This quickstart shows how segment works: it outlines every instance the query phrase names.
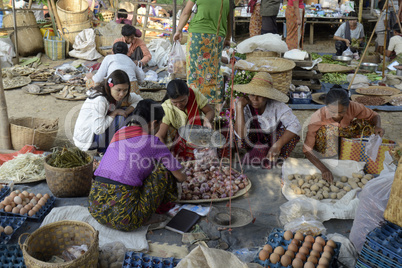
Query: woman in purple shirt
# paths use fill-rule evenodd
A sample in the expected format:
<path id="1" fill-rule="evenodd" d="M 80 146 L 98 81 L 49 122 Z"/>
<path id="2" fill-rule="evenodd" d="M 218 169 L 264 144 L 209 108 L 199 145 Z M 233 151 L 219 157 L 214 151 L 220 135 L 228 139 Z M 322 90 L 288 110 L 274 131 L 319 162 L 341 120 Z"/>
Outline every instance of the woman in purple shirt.
<path id="1" fill-rule="evenodd" d="M 133 118 L 128 126 L 121 129 L 115 134 L 95 173 L 95 181 L 92 186 L 89 196 L 89 212 L 99 223 L 118 230 L 130 231 L 142 226 L 157 209 L 160 205 L 177 199 L 177 192 L 176 181 L 181 182 L 186 179 L 182 166 L 173 156 L 165 145 L 154 135 L 158 130 L 164 115 L 162 106 L 149 98 L 139 102 L 133 113 Z"/>

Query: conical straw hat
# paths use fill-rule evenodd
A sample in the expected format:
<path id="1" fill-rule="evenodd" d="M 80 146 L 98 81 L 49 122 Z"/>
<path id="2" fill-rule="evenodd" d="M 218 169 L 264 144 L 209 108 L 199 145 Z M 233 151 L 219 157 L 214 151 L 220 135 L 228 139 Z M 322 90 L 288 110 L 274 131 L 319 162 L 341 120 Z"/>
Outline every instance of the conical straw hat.
<path id="1" fill-rule="evenodd" d="M 260 96 L 279 101 L 280 102 L 286 103 L 289 101 L 289 97 L 283 93 L 273 87 L 273 82 L 272 78 L 270 74 L 266 72 L 258 72 L 252 79 L 249 84 L 234 85 L 234 90 L 244 93 L 253 95 Z"/>

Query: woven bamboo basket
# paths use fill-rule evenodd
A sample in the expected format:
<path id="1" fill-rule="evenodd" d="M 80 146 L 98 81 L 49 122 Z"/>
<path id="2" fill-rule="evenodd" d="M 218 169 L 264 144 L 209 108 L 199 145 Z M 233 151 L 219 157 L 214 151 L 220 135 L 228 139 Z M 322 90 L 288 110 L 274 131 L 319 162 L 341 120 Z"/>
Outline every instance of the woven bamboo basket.
<path id="1" fill-rule="evenodd" d="M 54 124 L 58 126 L 58 119 L 54 120 L 44 119 L 40 118 L 26 117 L 21 118 L 10 118 L 10 127 L 11 139 L 14 150 L 19 150 L 26 145 L 34 145 L 40 150 L 47 151 L 51 149 L 57 135 L 58 131 L 58 127 L 55 129 L 49 131 L 37 128 L 43 124 L 50 125 Z"/>
<path id="2" fill-rule="evenodd" d="M 88 7 L 89 9 L 88 2 L 85 0 L 60 0 L 56 2 L 57 11 L 58 15 L 62 24 L 76 24 L 84 22 L 88 20 L 89 18 Z"/>
<path id="3" fill-rule="evenodd" d="M 279 56 L 277 52 L 269 51 L 258 51 L 258 50 L 250 53 L 246 53 L 246 59 L 257 58 L 275 57 L 277 57 Z"/>
<path id="4" fill-rule="evenodd" d="M 389 221 L 400 226 L 402 226 L 402 200 L 401 196 L 402 190 L 402 157 L 399 161 L 397 171 L 396 169 L 394 180 L 392 185 L 391 190 L 390 196 L 384 214 L 384 218 Z"/>
<path id="5" fill-rule="evenodd" d="M 75 41 L 75 37 L 83 30 L 89 28 L 91 28 L 91 21 L 89 20 L 86 21 L 81 23 L 73 24 L 63 24 L 63 29 L 62 29 L 65 39 L 70 43 L 71 47 L 72 47 Z"/>
<path id="6" fill-rule="evenodd" d="M 31 268 L 96 268 L 98 263 L 99 251 L 99 233 L 90 224 L 83 222 L 66 220 L 48 224 L 38 229 L 31 234 L 25 233 L 20 236 L 18 242 L 23 253 L 24 260 L 26 267 Z M 62 252 L 71 246 L 79 246 L 84 244 L 88 246 L 88 250 L 83 255 L 76 259 L 65 263 L 53 263 L 45 262 L 55 255 L 62 255 Z M 22 245 L 21 243 L 21 239 L 25 236 L 28 236 Z"/>
<path id="7" fill-rule="evenodd" d="M 288 93 L 292 79 L 292 70 L 296 65 L 293 61 L 281 58 L 274 57 L 264 58 L 266 59 L 254 58 L 248 59 L 247 62 L 250 62 L 256 65 L 251 69 L 236 67 L 237 68 L 243 70 L 268 72 L 272 76 L 274 88 L 286 94 Z M 270 68 L 262 67 L 269 64 Z"/>
<path id="8" fill-rule="evenodd" d="M 114 19 L 115 13 L 111 11 L 107 10 L 103 10 L 99 13 L 101 13 L 104 20 L 104 22 L 109 22 Z"/>
<path id="9" fill-rule="evenodd" d="M 107 46 L 113 46 L 113 44 L 114 40 L 122 36 L 121 35 L 120 33 L 118 34 L 102 35 L 98 32 L 100 31 L 96 31 L 96 35 L 95 40 L 97 51 L 104 56 L 105 56 L 112 53 L 112 49 L 103 50 L 103 48 L 101 51 L 100 47 Z"/>
<path id="10" fill-rule="evenodd" d="M 59 168 L 51 166 L 47 163 L 51 155 L 50 153 L 45 159 L 44 168 L 45 166 L 46 181 L 51 192 L 57 197 L 79 197 L 88 196 L 91 188 L 93 173 L 93 156 L 88 164 L 79 167 L 69 168 Z"/>

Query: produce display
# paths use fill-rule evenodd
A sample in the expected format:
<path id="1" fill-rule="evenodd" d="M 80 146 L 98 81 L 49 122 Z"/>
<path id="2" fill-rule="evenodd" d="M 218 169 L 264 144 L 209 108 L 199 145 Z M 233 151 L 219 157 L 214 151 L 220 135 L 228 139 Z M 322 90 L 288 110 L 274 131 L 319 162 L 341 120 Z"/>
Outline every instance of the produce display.
<path id="1" fill-rule="evenodd" d="M 15 66 L 2 69 L 2 76 L 3 78 L 11 76 L 10 75 L 10 74 L 14 77 L 19 76 L 23 76 L 28 75 L 34 72 L 35 70 L 35 68 L 31 68 L 26 66 L 15 65 Z"/>
<path id="2" fill-rule="evenodd" d="M 7 182 L 11 181 L 20 183 L 24 183 L 28 180 L 40 180 L 45 179 L 44 158 L 44 156 L 40 154 L 27 153 L 25 154 L 19 154 L 13 159 L 6 162 L 0 166 L 0 181 L 4 181 Z"/>
<path id="3" fill-rule="evenodd" d="M 369 106 L 379 106 L 384 104 L 388 102 L 390 100 L 380 96 L 356 96 L 353 100 L 364 105 Z"/>
<path id="4" fill-rule="evenodd" d="M 20 192 L 19 190 L 15 190 L 8 195 L 4 200 L 0 202 L 0 210 L 10 213 L 24 215 L 33 217 L 41 208 L 45 206 L 49 199 L 51 198 L 49 194 L 43 194 L 39 193 L 36 195 L 27 191 Z"/>
<path id="5" fill-rule="evenodd" d="M 378 87 L 373 86 L 366 88 L 362 88 L 356 89 L 356 92 L 361 94 L 368 95 L 388 96 L 394 95 L 400 93 L 400 90 L 392 88 L 382 87 Z"/>
<path id="6" fill-rule="evenodd" d="M 30 83 L 31 81 L 31 79 L 29 77 L 25 76 L 17 76 L 15 77 L 11 76 L 13 77 L 8 77 L 3 79 L 3 86 L 5 90 L 8 89 L 16 88 L 24 86 Z"/>
<path id="7" fill-rule="evenodd" d="M 347 74 L 341 73 L 325 73 L 322 77 L 321 81 L 326 83 L 337 84 L 342 84 L 347 83 Z"/>
<path id="8" fill-rule="evenodd" d="M 397 95 L 393 96 L 391 98 L 390 104 L 394 105 L 395 106 L 402 106 L 402 94 Z"/>
<path id="9" fill-rule="evenodd" d="M 316 60 L 316 59 L 320 58 L 322 59 L 321 63 L 336 64 L 340 65 L 347 66 L 347 63 L 342 62 L 338 61 L 332 59 L 332 55 L 319 55 L 319 54 L 312 52 L 314 53 L 310 53 L 312 60 Z"/>
<path id="10" fill-rule="evenodd" d="M 230 197 L 234 196 L 235 194 L 249 185 L 249 181 L 245 175 L 241 174 L 233 169 L 230 171 L 229 166 L 223 166 L 221 170 L 219 168 L 219 164 L 215 165 L 211 162 L 207 163 L 201 163 L 194 161 L 183 163 L 187 177 L 186 181 L 182 183 L 182 200 L 218 199 Z"/>
<path id="11" fill-rule="evenodd" d="M 55 73 L 55 69 L 51 68 L 46 68 L 48 69 L 44 69 L 38 70 L 29 75 L 32 81 L 46 81 Z"/>
<path id="12" fill-rule="evenodd" d="M 340 181 L 336 181 L 332 185 L 322 178 L 322 174 L 317 174 L 311 175 L 306 175 L 294 174 L 288 175 L 288 179 L 289 179 L 291 183 L 289 187 L 293 190 L 294 193 L 299 195 L 302 194 L 306 196 L 317 200 L 328 199 L 340 199 L 348 192 L 354 189 L 363 188 L 366 183 L 374 177 L 370 174 L 365 175 L 358 173 L 353 173 L 351 178 L 344 176 L 340 178 Z"/>
<path id="13" fill-rule="evenodd" d="M 38 83 L 34 84 L 30 84 L 26 86 L 22 87 L 22 88 L 26 93 L 33 94 L 39 94 L 37 95 L 43 94 L 47 94 L 59 91 L 64 88 L 64 85 L 57 85 L 54 83 Z"/>
<path id="14" fill-rule="evenodd" d="M 52 94 L 55 97 L 60 99 L 75 100 L 85 99 L 87 96 L 85 92 L 86 92 L 86 87 L 80 86 L 68 86 L 68 85 L 64 87 L 60 92 Z"/>
<path id="15" fill-rule="evenodd" d="M 61 148 L 55 148 L 47 161 L 47 164 L 54 167 L 61 168 L 72 168 L 86 165 L 87 164 L 91 161 L 91 157 L 89 155 L 77 148 L 67 148 L 65 147 Z"/>
<path id="16" fill-rule="evenodd" d="M 276 232 L 276 237 L 272 237 L 272 233 L 268 238 L 268 242 L 259 253 L 257 262 L 265 267 L 271 267 L 272 263 L 276 267 L 288 267 L 301 268 L 305 267 L 310 268 L 324 268 L 329 267 L 334 257 L 339 251 L 338 245 L 332 240 L 327 240 L 320 236 L 315 237 L 310 235 L 305 236 L 299 232 L 294 233 L 290 231 L 285 231 L 280 238 Z"/>

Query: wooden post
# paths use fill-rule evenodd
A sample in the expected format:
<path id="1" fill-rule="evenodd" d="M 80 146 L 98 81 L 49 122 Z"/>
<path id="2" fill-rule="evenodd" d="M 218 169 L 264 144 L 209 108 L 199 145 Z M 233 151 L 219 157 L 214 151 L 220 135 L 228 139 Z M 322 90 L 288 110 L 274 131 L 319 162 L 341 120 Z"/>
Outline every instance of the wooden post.
<path id="1" fill-rule="evenodd" d="M 359 7 L 358 20 L 361 24 L 362 21 L 362 17 L 363 5 L 363 0 L 360 0 L 359 3 Z"/>
<path id="2" fill-rule="evenodd" d="M 142 37 L 142 38 L 145 42 L 146 30 L 148 22 L 149 13 L 150 5 L 149 1 L 147 1 L 146 8 L 145 20 L 144 23 L 143 27 L 144 31 Z"/>
<path id="3" fill-rule="evenodd" d="M 17 64 L 19 63 L 19 59 L 18 44 L 18 36 L 17 29 L 16 16 L 15 1 L 12 1 L 12 10 L 13 14 L 14 30 L 14 35 L 16 55 Z"/>
<path id="4" fill-rule="evenodd" d="M 137 18 L 138 8 L 138 4 L 135 0 L 134 5 L 133 16 L 132 20 L 132 24 L 133 26 L 137 25 Z"/>
<path id="5" fill-rule="evenodd" d="M 386 50 L 387 42 L 386 44 L 387 39 L 388 27 L 388 5 L 387 3 L 386 10 L 386 11 L 384 23 L 385 27 L 384 37 L 384 41 L 383 58 L 382 74 L 382 78 L 386 77 L 385 76 L 385 68 Z M 391 0 L 392 3 L 393 0 Z"/>
<path id="6" fill-rule="evenodd" d="M 49 5 L 50 5 L 53 12 L 58 30 L 56 28 L 57 32 L 57 35 L 63 37 L 62 29 L 62 24 L 58 15 L 58 14 L 54 0 L 48 0 Z"/>
<path id="7" fill-rule="evenodd" d="M 176 32 L 177 25 L 176 27 L 177 19 L 176 20 L 177 15 L 177 0 L 173 0 L 173 14 L 172 12 L 173 17 L 173 21 L 172 34 L 170 36 L 170 40 L 173 44 L 173 37 Z"/>
<path id="8" fill-rule="evenodd" d="M 11 143 L 10 131 L 9 124 L 7 108 L 2 79 L 1 62 L 0 63 L 0 149 L 10 150 L 13 149 Z"/>
<path id="9" fill-rule="evenodd" d="M 396 15 L 397 21 L 401 32 L 402 34 L 402 28 L 400 20 L 398 15 Z M 393 8 L 395 12 L 395 14 L 398 14 L 399 13 L 396 9 L 393 1 L 391 1 Z M 401 9 L 401 7 L 398 8 Z"/>

